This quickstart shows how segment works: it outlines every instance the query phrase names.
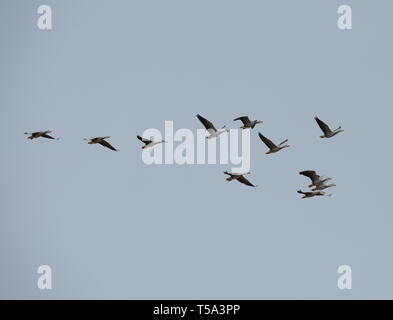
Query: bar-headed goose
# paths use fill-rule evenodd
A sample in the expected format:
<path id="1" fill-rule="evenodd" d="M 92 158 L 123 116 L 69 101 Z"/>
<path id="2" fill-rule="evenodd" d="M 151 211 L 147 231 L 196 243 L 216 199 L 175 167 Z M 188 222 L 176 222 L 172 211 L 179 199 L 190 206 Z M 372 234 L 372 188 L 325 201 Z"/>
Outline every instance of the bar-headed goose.
<path id="1" fill-rule="evenodd" d="M 322 138 L 330 138 L 334 136 L 340 132 L 342 132 L 345 130 L 341 129 L 341 126 L 336 129 L 332 131 L 326 123 L 325 123 L 317 117 L 313 118 L 315 119 L 320 128 L 323 132 L 324 134 L 319 137 Z"/>
<path id="2" fill-rule="evenodd" d="M 281 149 L 289 147 L 289 145 L 288 144 L 284 144 L 289 140 L 287 139 L 285 140 L 278 145 L 276 145 L 270 140 L 264 136 L 259 132 L 258 134 L 260 138 L 266 146 L 270 149 L 266 154 L 275 153 L 281 150 Z"/>
<path id="3" fill-rule="evenodd" d="M 205 138 L 208 139 L 214 138 L 225 132 L 229 132 L 229 130 L 227 129 L 223 129 L 226 127 L 224 126 L 220 129 L 222 130 L 217 130 L 211 122 L 198 114 L 197 113 L 197 117 L 205 127 L 209 134 L 210 135 Z"/>
<path id="4" fill-rule="evenodd" d="M 252 187 L 257 187 L 257 185 L 254 185 L 243 176 L 246 174 L 250 174 L 250 172 L 244 173 L 245 174 L 235 173 L 230 173 L 226 171 L 223 173 L 230 176 L 225 180 L 230 181 L 231 181 L 235 179 L 241 183 L 245 184 Z"/>
<path id="5" fill-rule="evenodd" d="M 153 142 L 153 141 L 142 137 L 138 135 L 137 134 L 137 138 L 144 143 L 146 144 L 141 148 L 143 149 L 155 146 L 156 145 L 161 143 L 165 143 L 168 142 L 164 140 Z"/>
<path id="6" fill-rule="evenodd" d="M 46 131 L 42 131 L 30 133 L 26 132 L 23 134 L 27 135 L 31 135 L 27 138 L 30 139 L 32 139 L 31 140 L 36 138 L 43 137 L 43 138 L 59 140 L 59 138 L 54 138 L 48 134 L 53 132 L 49 130 Z"/>
<path id="7" fill-rule="evenodd" d="M 104 136 L 106 137 L 98 137 L 90 139 L 84 139 L 85 141 L 89 141 L 88 144 L 97 144 L 97 143 L 114 151 L 118 151 L 118 149 L 114 148 L 111 144 L 106 141 L 105 139 L 109 139 L 111 137 L 107 136 Z"/>
<path id="8" fill-rule="evenodd" d="M 239 127 L 242 129 L 250 128 L 254 128 L 256 124 L 263 123 L 263 121 L 257 120 L 255 120 L 251 121 L 248 116 L 242 116 L 235 119 L 234 120 L 234 121 L 241 120 L 243 122 L 243 126 Z"/>

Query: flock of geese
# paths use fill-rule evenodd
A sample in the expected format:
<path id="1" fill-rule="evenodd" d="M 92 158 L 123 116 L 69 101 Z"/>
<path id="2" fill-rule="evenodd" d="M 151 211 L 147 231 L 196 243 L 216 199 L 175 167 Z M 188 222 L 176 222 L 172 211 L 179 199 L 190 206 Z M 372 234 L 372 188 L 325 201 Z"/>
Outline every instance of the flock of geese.
<path id="1" fill-rule="evenodd" d="M 337 185 L 333 184 L 325 184 L 332 178 L 324 178 L 319 175 L 313 170 L 305 170 L 298 173 L 311 179 L 311 184 L 307 187 L 312 188 L 310 191 L 297 190 L 298 193 L 303 194 L 302 199 L 317 196 L 331 196 L 331 194 L 326 195 L 326 194 L 323 190 Z M 220 129 L 216 129 L 210 121 L 198 114 L 197 117 L 203 125 L 209 134 L 205 139 L 210 139 L 215 138 L 225 132 L 230 132 L 224 126 Z M 259 132 L 258 133 L 259 137 L 269 150 L 265 153 L 268 154 L 275 153 L 285 148 L 289 147 L 287 139 L 277 145 Z M 323 133 L 319 138 L 330 138 L 343 131 L 344 131 L 341 126 L 334 130 L 331 130 L 328 125 L 317 117 L 314 118 Z M 227 181 L 237 180 L 239 182 L 248 186 L 257 187 L 257 185 L 253 185 L 249 180 L 245 178 L 245 174 L 250 174 L 250 172 L 244 173 L 230 173 L 225 170 L 224 174 L 228 175 Z M 119 151 L 106 140 L 110 138 L 108 135 L 103 137 L 98 137 L 87 139 L 83 139 L 90 144 L 99 144 L 114 151 Z M 244 124 L 239 128 L 244 129 L 252 129 L 258 124 L 263 123 L 263 121 L 257 120 L 250 120 L 248 116 L 241 116 L 233 120 L 235 121 L 239 120 Z M 25 132 L 30 140 L 42 137 L 43 138 L 57 140 L 60 138 L 55 138 L 48 134 L 53 132 L 49 130 L 29 133 Z M 164 140 L 154 141 L 137 135 L 137 137 L 143 144 L 142 149 L 153 147 L 158 144 L 168 142 Z"/>
<path id="2" fill-rule="evenodd" d="M 321 177 L 313 170 L 300 171 L 299 174 L 303 175 L 311 179 L 311 183 L 308 188 L 315 187 L 310 191 L 297 190 L 298 193 L 303 194 L 303 198 L 310 198 L 316 196 L 331 196 L 331 194 L 326 195 L 323 190 L 337 185 L 333 184 L 325 184 L 332 178 L 327 178 L 325 179 Z M 290 147 L 291 146 L 287 144 L 288 138 L 277 145 L 258 131 L 258 135 L 262 141 L 267 147 L 270 150 L 265 153 L 268 154 L 275 153 L 285 148 Z M 198 114 L 197 117 L 205 127 L 209 134 L 210 135 L 205 138 L 210 139 L 218 136 L 222 133 L 229 130 L 225 129 L 225 126 L 218 131 L 210 121 Z M 316 121 L 323 133 L 319 138 L 330 138 L 343 131 L 340 127 L 332 131 L 329 126 L 317 117 L 314 117 Z M 241 174 L 239 173 L 230 173 L 225 170 L 224 174 L 228 175 L 227 181 L 237 180 L 239 182 L 252 187 L 258 187 L 252 184 L 244 175 L 251 173 L 249 172 Z M 244 129 L 253 129 L 258 124 L 264 121 L 256 120 L 251 121 L 247 115 L 234 119 L 234 121 L 240 120 L 244 124 L 239 128 Z"/>

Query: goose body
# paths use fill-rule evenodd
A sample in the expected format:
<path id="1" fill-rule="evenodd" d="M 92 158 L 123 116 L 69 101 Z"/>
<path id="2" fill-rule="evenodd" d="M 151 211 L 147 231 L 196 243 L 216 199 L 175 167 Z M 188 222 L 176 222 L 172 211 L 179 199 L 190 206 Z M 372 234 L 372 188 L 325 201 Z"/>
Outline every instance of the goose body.
<path id="1" fill-rule="evenodd" d="M 330 187 L 333 187 L 337 185 L 335 184 L 327 184 L 323 183 L 313 188 L 312 191 L 318 191 L 326 189 Z"/>
<path id="2" fill-rule="evenodd" d="M 225 132 L 229 132 L 229 130 L 228 129 L 224 129 L 225 127 L 224 125 L 221 130 L 217 130 L 211 122 L 198 114 L 197 113 L 197 117 L 204 126 L 208 132 L 209 134 L 210 135 L 205 138 L 207 139 L 211 139 L 217 137 L 221 134 Z"/>
<path id="3" fill-rule="evenodd" d="M 269 151 L 265 154 L 275 153 L 279 151 L 284 148 L 291 147 L 287 144 L 284 144 L 289 140 L 287 139 L 285 140 L 278 145 L 276 145 L 270 140 L 264 136 L 259 132 L 258 134 L 260 138 L 263 142 L 269 149 Z"/>
<path id="4" fill-rule="evenodd" d="M 223 173 L 230 176 L 225 180 L 230 181 L 235 180 L 239 181 L 239 182 L 252 187 L 256 187 L 258 186 L 254 185 L 248 180 L 243 176 L 246 174 L 250 174 L 250 172 L 249 172 L 243 174 L 235 173 L 230 173 L 226 171 Z"/>
<path id="5" fill-rule="evenodd" d="M 322 130 L 324 134 L 319 137 L 322 138 L 330 138 L 334 136 L 339 133 L 344 131 L 345 130 L 341 129 L 341 126 L 336 129 L 332 131 L 326 123 L 325 123 L 317 117 L 313 118 L 315 119 L 321 130 Z"/>
<path id="6" fill-rule="evenodd" d="M 263 121 L 257 120 L 255 120 L 251 121 L 248 116 L 242 116 L 235 119 L 234 120 L 234 121 L 241 120 L 243 124 L 244 125 L 239 128 L 244 129 L 250 128 L 252 129 L 254 128 L 256 124 L 263 123 Z"/>
<path id="7" fill-rule="evenodd" d="M 42 137 L 44 138 L 57 140 L 60 138 L 56 138 L 56 139 L 48 134 L 53 132 L 49 130 L 46 131 L 41 131 L 30 133 L 25 132 L 25 135 L 31 135 L 27 138 L 31 140 L 37 138 Z"/>
<path id="8" fill-rule="evenodd" d="M 299 172 L 300 175 L 303 175 L 309 178 L 310 178 L 312 183 L 308 186 L 311 187 L 315 186 L 316 187 L 322 185 L 323 183 L 328 181 L 332 179 L 330 178 L 326 178 L 324 179 L 320 176 L 313 170 L 307 170 Z"/>
<path id="9" fill-rule="evenodd" d="M 114 151 L 118 151 L 118 149 L 114 148 L 110 143 L 105 140 L 111 138 L 108 136 L 104 136 L 106 137 L 97 137 L 90 139 L 83 139 L 85 140 L 89 140 L 88 144 L 99 144 Z"/>
<path id="10" fill-rule="evenodd" d="M 168 142 L 164 140 L 153 142 L 153 141 L 142 137 L 138 135 L 137 134 L 137 138 L 144 143 L 146 144 L 141 148 L 143 149 L 155 146 L 156 145 L 161 143 L 165 143 Z"/>

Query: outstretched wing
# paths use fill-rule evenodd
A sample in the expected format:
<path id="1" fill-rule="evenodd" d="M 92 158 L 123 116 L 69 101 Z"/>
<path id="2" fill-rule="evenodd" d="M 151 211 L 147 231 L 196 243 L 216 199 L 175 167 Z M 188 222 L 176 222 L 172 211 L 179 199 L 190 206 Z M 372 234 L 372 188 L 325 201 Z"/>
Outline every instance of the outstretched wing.
<path id="1" fill-rule="evenodd" d="M 264 136 L 259 132 L 258 134 L 260 138 L 269 149 L 277 148 L 276 147 L 276 145 L 270 140 Z"/>
<path id="2" fill-rule="evenodd" d="M 298 190 L 297 193 L 304 194 L 306 193 L 300 190 Z"/>
<path id="3" fill-rule="evenodd" d="M 147 145 L 151 143 L 152 141 L 148 139 L 142 137 L 138 135 L 137 134 L 137 138 Z"/>
<path id="4" fill-rule="evenodd" d="M 254 185 L 243 176 L 240 176 L 237 180 L 240 182 L 249 186 L 256 187 L 255 185 Z"/>
<path id="5" fill-rule="evenodd" d="M 47 134 L 43 134 L 42 137 L 50 139 L 56 139 L 51 136 Z"/>
<path id="6" fill-rule="evenodd" d="M 313 183 L 314 182 L 316 181 L 321 177 L 313 170 L 305 170 L 307 171 L 302 171 L 298 173 L 302 175 L 303 175 L 311 179 Z"/>
<path id="7" fill-rule="evenodd" d="M 208 130 L 210 134 L 211 129 L 212 130 L 215 132 L 217 131 L 213 124 L 208 120 L 198 114 L 197 113 L 197 118 L 199 119 L 206 129 L 207 130 Z"/>
<path id="8" fill-rule="evenodd" d="M 99 144 L 108 148 L 114 151 L 116 151 L 118 150 L 114 148 L 111 144 L 104 140 L 100 140 L 102 141 L 98 142 Z"/>
<path id="9" fill-rule="evenodd" d="M 328 125 L 321 120 L 317 117 L 314 118 L 322 131 L 326 134 L 330 132 L 331 132 L 331 131 Z"/>
<path id="10" fill-rule="evenodd" d="M 285 140 L 279 144 L 280 146 L 287 142 L 289 140 L 287 139 Z"/>
<path id="11" fill-rule="evenodd" d="M 242 121 L 244 125 L 246 125 L 250 123 L 251 122 L 248 116 L 241 116 L 243 117 L 239 117 L 233 120 L 233 121 L 240 120 Z"/>

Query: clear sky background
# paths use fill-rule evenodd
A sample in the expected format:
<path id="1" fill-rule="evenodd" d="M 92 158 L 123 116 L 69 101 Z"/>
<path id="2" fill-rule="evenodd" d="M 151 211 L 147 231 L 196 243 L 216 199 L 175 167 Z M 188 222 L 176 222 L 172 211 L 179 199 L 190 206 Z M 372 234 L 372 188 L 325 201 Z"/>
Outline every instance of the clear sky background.
<path id="1" fill-rule="evenodd" d="M 317 1 L 313 0 L 281 1 L 172 1 L 19 1 L 3 0 L 0 4 L 0 139 L 2 147 L 0 162 L 0 298 L 71 298 L 148 299 L 393 298 L 392 213 L 391 207 L 393 67 L 392 1 Z M 173 120 L 175 128 L 203 128 L 195 116 L 198 112 L 220 126 L 240 127 L 233 119 L 242 115 L 265 121 L 251 132 L 251 181 L 260 187 L 254 188 L 225 180 L 226 165 L 144 165 L 141 156 L 141 143 L 134 137 L 148 128 L 164 129 L 164 120 Z M 309 180 L 297 173 L 308 168 L 334 178 L 333 196 L 302 200 L 296 190 L 307 187 Z M 352 5 L 354 29 L 344 32 L 337 28 L 337 7 L 342 4 Z M 42 4 L 51 5 L 53 12 L 53 31 L 40 31 L 37 27 L 37 7 Z M 37 267 L 44 264 L 51 265 L 53 272 L 53 291 L 42 291 L 37 288 Z M 259 130 L 277 143 L 288 137 L 291 147 L 276 154 L 264 155 L 267 150 L 257 136 Z M 344 264 L 351 265 L 353 274 L 353 289 L 344 291 L 337 289 L 337 267 Z M 320 139 L 321 132 L 314 120 L 316 114 L 333 128 L 341 125 L 346 131 L 331 139 Z M 88 145 L 82 138 L 110 135 L 110 142 L 121 150 L 117 153 L 97 145 Z M 28 140 L 23 132 L 51 129 L 59 141 L 42 139 Z"/>

